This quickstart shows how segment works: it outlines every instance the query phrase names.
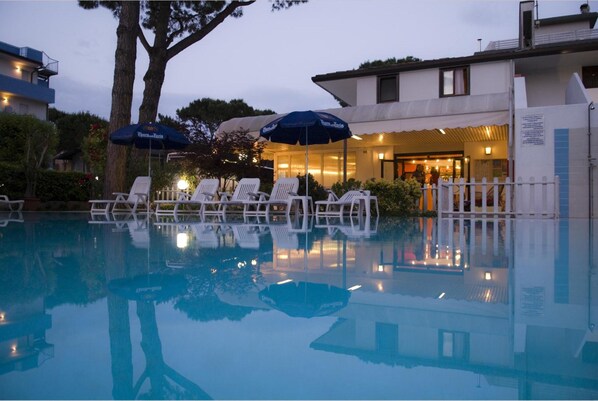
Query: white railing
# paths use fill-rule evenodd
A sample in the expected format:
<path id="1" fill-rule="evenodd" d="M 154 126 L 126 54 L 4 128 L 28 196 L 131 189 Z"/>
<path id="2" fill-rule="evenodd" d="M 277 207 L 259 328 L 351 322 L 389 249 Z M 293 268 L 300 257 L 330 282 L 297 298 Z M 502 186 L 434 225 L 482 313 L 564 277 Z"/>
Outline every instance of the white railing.
<path id="1" fill-rule="evenodd" d="M 513 183 L 509 177 L 502 181 L 495 178 L 490 183 L 484 177 L 481 182 L 475 182 L 474 178 L 468 183 L 463 178 L 454 183 L 452 179 L 446 181 L 441 181 L 437 188 L 424 188 L 423 197 L 423 211 L 429 210 L 429 204 L 435 209 L 439 217 L 472 216 L 553 218 L 559 218 L 559 181 L 558 176 L 550 180 L 545 176 L 539 181 L 532 177 L 526 181 L 519 176 Z M 426 198 L 427 194 L 431 194 L 432 199 Z"/>
<path id="2" fill-rule="evenodd" d="M 579 40 L 598 39 L 598 30 L 594 29 L 584 29 L 575 31 L 555 33 L 539 34 L 534 35 L 534 46 L 544 45 L 554 43 L 566 42 Z M 483 50 L 486 51 L 511 49 L 519 48 L 519 39 L 506 39 L 508 40 L 493 41 L 489 42 L 488 46 Z"/>

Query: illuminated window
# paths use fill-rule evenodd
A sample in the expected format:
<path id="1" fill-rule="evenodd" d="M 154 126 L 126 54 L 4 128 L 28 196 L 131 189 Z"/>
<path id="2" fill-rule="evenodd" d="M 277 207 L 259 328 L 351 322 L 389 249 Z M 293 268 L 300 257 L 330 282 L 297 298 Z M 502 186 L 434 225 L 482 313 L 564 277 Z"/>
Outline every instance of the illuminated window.
<path id="1" fill-rule="evenodd" d="M 469 67 L 456 67 L 458 68 L 444 69 L 440 70 L 440 97 L 467 95 L 469 94 Z"/>

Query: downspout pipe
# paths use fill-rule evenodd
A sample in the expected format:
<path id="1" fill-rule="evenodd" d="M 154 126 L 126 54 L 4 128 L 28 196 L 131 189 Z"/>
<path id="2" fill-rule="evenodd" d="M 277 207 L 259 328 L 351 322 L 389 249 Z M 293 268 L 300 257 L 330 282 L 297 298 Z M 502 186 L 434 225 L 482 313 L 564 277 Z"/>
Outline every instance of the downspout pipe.
<path id="1" fill-rule="evenodd" d="M 591 117 L 591 113 L 595 108 L 593 101 L 588 104 L 588 181 L 589 197 L 589 201 L 588 218 L 591 219 L 593 218 L 593 198 L 594 200 L 593 191 L 593 170 L 595 166 L 594 164 L 595 160 L 592 154 L 592 144 Z"/>

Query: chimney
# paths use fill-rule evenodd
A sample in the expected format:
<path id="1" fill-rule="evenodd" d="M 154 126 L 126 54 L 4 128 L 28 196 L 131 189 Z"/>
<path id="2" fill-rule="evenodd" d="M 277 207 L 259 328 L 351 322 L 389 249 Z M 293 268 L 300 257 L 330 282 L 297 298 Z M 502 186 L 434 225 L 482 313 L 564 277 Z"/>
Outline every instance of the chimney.
<path id="1" fill-rule="evenodd" d="M 519 45 L 520 49 L 523 49 L 533 47 L 534 25 L 534 5 L 535 7 L 534 1 L 520 1 L 519 24 Z"/>

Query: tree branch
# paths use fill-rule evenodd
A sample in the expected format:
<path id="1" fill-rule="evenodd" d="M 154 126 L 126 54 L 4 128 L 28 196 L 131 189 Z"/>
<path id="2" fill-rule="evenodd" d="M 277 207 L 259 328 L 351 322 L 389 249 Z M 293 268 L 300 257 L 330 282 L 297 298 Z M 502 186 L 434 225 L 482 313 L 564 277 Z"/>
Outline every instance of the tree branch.
<path id="1" fill-rule="evenodd" d="M 233 1 L 221 12 L 206 25 L 199 30 L 190 35 L 178 42 L 168 50 L 167 58 L 169 60 L 190 46 L 204 38 L 206 36 L 235 11 L 236 9 L 253 4 L 256 0 L 250 0 L 248 1 Z"/>

